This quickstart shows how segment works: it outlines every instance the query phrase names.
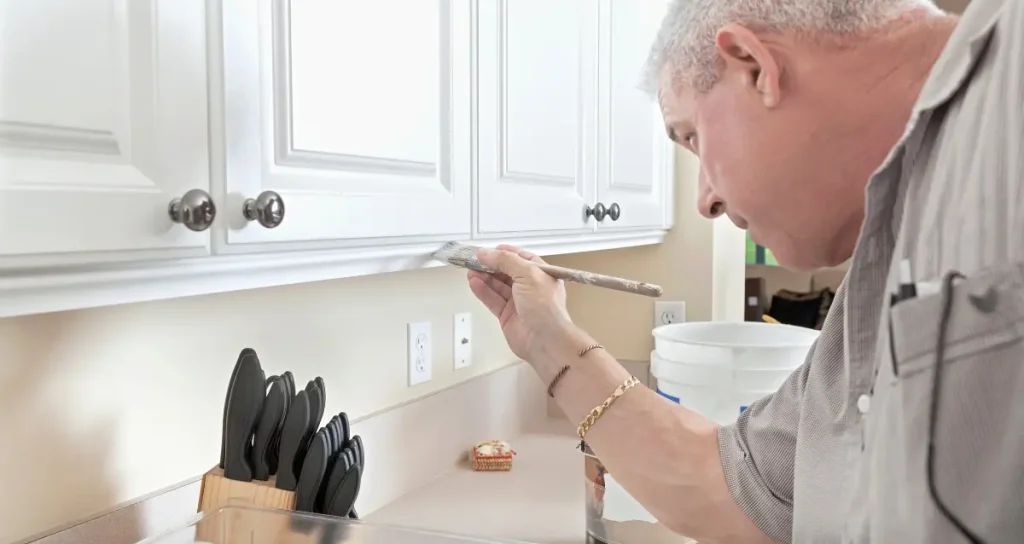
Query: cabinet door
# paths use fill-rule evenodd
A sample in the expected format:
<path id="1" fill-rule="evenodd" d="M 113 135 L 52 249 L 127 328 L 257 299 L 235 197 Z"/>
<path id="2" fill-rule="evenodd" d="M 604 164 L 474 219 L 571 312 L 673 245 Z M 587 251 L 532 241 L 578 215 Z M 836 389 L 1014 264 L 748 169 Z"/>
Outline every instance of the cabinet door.
<path id="1" fill-rule="evenodd" d="M 225 182 L 230 221 L 225 244 L 217 249 L 231 252 L 259 242 L 310 242 L 305 247 L 382 243 L 391 237 L 466 237 L 470 231 L 471 149 L 471 61 L 470 0 L 224 0 L 220 26 L 223 36 Z M 243 218 L 243 202 L 268 190 L 279 193 L 286 211 L 279 227 L 267 228 Z"/>
<path id="2" fill-rule="evenodd" d="M 477 227 L 480 234 L 545 231 L 586 231 L 595 228 L 583 212 L 594 196 L 596 108 L 597 6 L 593 0 L 486 0 L 478 2 L 479 91 L 479 153 Z"/>
<path id="3" fill-rule="evenodd" d="M 89 262 L 194 256 L 208 253 L 209 232 L 195 232 L 171 221 L 168 211 L 170 201 L 192 189 L 209 190 L 205 23 L 206 9 L 204 2 L 173 0 L 0 0 L 0 268 L 30 267 Z"/>
<path id="4" fill-rule="evenodd" d="M 665 212 L 673 170 L 672 143 L 667 137 L 661 114 L 655 101 L 639 89 L 647 56 L 665 11 L 666 0 L 642 0 L 624 1 L 600 0 L 600 30 L 599 98 L 597 200 L 610 209 L 614 203 L 619 207 L 618 220 L 607 217 L 598 225 L 598 229 L 650 227 L 665 227 Z"/>

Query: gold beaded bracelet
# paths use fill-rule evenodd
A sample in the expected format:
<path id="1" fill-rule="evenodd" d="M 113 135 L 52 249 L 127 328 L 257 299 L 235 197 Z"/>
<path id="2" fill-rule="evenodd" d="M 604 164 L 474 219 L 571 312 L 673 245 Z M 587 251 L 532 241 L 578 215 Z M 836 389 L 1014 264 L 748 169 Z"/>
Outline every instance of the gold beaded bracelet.
<path id="1" fill-rule="evenodd" d="M 641 382 L 634 376 L 632 376 L 622 384 L 600 405 L 594 408 L 584 419 L 579 425 L 577 429 L 577 433 L 580 439 L 584 440 L 587 432 L 603 414 L 615 401 L 627 391 Z"/>

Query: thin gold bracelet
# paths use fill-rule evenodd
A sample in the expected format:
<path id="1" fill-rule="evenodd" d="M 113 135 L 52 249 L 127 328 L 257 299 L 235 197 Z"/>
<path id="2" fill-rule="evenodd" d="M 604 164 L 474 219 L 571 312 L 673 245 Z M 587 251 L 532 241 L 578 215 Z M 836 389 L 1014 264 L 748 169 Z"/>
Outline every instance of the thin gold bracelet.
<path id="1" fill-rule="evenodd" d="M 597 349 L 605 349 L 603 345 L 595 343 L 595 344 L 590 345 L 583 348 L 578 352 L 578 357 L 582 357 L 592 350 Z"/>
<path id="2" fill-rule="evenodd" d="M 547 389 L 547 393 L 549 397 L 554 398 L 554 389 L 558 383 L 565 375 L 571 368 L 569 365 L 564 365 L 559 371 L 552 380 L 549 385 Z"/>
<path id="3" fill-rule="evenodd" d="M 586 433 L 612 404 L 627 391 L 641 382 L 634 376 L 632 376 L 622 384 L 600 405 L 594 408 L 583 420 L 579 425 L 577 429 L 577 433 L 580 439 L 584 441 Z"/>

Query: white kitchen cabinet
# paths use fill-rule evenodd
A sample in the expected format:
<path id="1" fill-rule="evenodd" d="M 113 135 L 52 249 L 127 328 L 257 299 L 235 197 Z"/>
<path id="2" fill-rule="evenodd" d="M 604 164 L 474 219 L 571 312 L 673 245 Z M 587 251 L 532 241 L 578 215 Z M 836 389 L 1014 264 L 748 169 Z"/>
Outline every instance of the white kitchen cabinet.
<path id="1" fill-rule="evenodd" d="M 643 67 L 665 8 L 664 0 L 620 2 L 590 0 L 547 2 L 540 0 L 499 0 L 479 3 L 479 173 L 477 197 L 477 232 L 484 237 L 513 232 L 557 234 L 664 228 L 671 209 L 672 149 L 655 102 L 638 88 Z"/>
<path id="2" fill-rule="evenodd" d="M 479 234 L 589 231 L 594 229 L 583 210 L 595 197 L 597 78 L 597 4 L 591 0 L 490 0 L 478 2 L 479 94 L 477 225 Z"/>
<path id="3" fill-rule="evenodd" d="M 635 88 L 665 0 L 632 2 L 599 0 L 0 0 L 0 317 L 145 301 L 438 266 L 429 255 L 448 239 L 486 246 L 512 242 L 544 255 L 657 244 L 671 225 L 672 152 L 653 103 Z M 586 214 L 599 205 L 619 208 L 618 221 Z M 172 219 L 171 202 L 187 195 L 187 214 Z M 276 213 L 256 214 L 263 203 Z"/>
<path id="4" fill-rule="evenodd" d="M 656 34 L 665 11 L 665 0 L 635 0 L 630 2 L 599 0 L 600 20 L 599 44 L 598 121 L 597 125 L 598 157 L 596 200 L 609 211 L 604 220 L 597 222 L 598 230 L 660 227 L 666 225 L 672 191 L 671 183 L 674 167 L 672 142 L 667 138 L 662 117 L 655 101 L 640 90 L 639 84 L 653 38 Z"/>
<path id="5" fill-rule="evenodd" d="M 471 218 L 471 63 L 470 0 L 223 0 L 218 25 L 223 50 L 215 70 L 223 72 L 223 87 L 216 97 L 223 114 L 225 236 L 215 239 L 220 252 L 235 252 L 263 242 L 315 242 L 291 247 L 331 247 L 387 243 L 389 238 L 468 238 Z M 286 210 L 279 226 L 270 229 L 242 217 L 243 202 L 269 190 L 279 194 Z"/>
<path id="6" fill-rule="evenodd" d="M 209 232 L 195 232 L 171 221 L 168 204 L 193 188 L 209 192 L 206 65 L 206 11 L 204 2 L 173 0 L 0 0 L 0 269 L 208 255 Z"/>

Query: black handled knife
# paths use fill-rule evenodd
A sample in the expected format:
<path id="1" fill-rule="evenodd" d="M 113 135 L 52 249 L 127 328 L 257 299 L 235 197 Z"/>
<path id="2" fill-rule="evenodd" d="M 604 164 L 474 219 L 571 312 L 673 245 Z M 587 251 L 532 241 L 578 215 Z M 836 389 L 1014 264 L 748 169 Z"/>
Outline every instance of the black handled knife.
<path id="1" fill-rule="evenodd" d="M 310 406 L 306 391 L 302 390 L 297 393 L 289 408 L 281 434 L 277 472 L 276 488 L 290 491 L 295 491 L 302 461 L 299 457 L 300 450 L 309 439 Z"/>
<path id="2" fill-rule="evenodd" d="M 237 367 L 228 391 L 225 425 L 223 431 L 223 441 L 225 453 L 224 464 L 224 475 L 227 479 L 242 481 L 252 481 L 253 471 L 250 461 L 250 450 L 254 431 L 261 414 L 266 392 L 266 378 L 254 351 L 243 355 Z"/>
<path id="3" fill-rule="evenodd" d="M 256 354 L 252 348 L 244 348 L 240 353 L 233 368 L 231 376 L 229 379 L 227 391 L 225 395 L 225 400 L 222 421 L 222 429 L 227 427 L 229 401 L 230 401 L 230 394 L 232 385 L 235 381 L 239 368 L 244 358 L 248 356 L 255 356 Z M 226 433 L 222 433 L 222 441 L 220 454 L 219 467 L 224 468 L 226 452 Z"/>
<path id="4" fill-rule="evenodd" d="M 316 502 L 327 467 L 330 454 L 327 433 L 322 429 L 316 433 L 311 442 L 302 464 L 301 473 L 296 486 L 295 503 L 295 510 L 301 512 L 314 512 Z"/>
<path id="5" fill-rule="evenodd" d="M 264 403 L 262 413 L 254 434 L 251 462 L 253 467 L 253 478 L 262 481 L 267 481 L 271 473 L 269 461 L 273 445 L 272 441 L 285 414 L 287 399 L 287 388 L 281 377 L 271 377 L 272 381 Z"/>

